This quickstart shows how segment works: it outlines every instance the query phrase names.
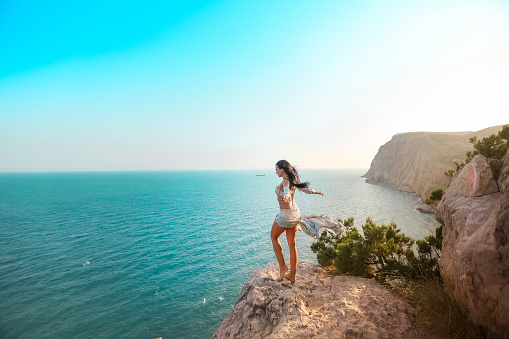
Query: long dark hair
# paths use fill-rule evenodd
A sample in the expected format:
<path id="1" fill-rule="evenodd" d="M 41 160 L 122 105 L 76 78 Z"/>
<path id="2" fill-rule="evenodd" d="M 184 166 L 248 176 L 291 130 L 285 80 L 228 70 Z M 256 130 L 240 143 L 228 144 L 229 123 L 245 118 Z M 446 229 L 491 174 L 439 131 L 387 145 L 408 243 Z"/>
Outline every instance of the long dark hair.
<path id="1" fill-rule="evenodd" d="M 297 171 L 288 161 L 284 160 L 279 160 L 276 164 L 276 165 L 279 169 L 283 169 L 286 174 L 287 174 L 289 182 L 290 182 L 290 188 L 294 186 L 300 188 L 304 188 L 309 187 L 309 182 L 304 182 L 303 184 L 300 180 L 300 177 Z"/>

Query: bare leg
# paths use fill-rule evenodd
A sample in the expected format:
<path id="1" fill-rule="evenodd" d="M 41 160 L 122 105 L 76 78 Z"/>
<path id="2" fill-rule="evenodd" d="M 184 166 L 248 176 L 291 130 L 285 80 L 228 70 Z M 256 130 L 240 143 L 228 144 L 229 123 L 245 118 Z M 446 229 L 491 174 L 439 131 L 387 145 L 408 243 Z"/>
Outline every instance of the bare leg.
<path id="1" fill-rule="evenodd" d="M 279 236 L 287 229 L 281 227 L 275 222 L 274 222 L 272 227 L 271 234 L 271 238 L 273 246 L 274 251 L 279 265 L 280 271 L 280 276 L 278 280 L 276 281 L 282 281 L 283 279 L 284 274 L 288 269 L 288 268 L 285 263 L 285 260 L 283 254 L 283 249 L 279 240 Z"/>
<path id="2" fill-rule="evenodd" d="M 289 274 L 285 274 L 284 277 L 285 278 L 289 280 L 293 283 L 295 283 L 297 266 L 298 256 L 296 245 L 296 241 L 297 227 L 293 227 L 295 228 L 290 228 L 286 229 L 286 235 L 290 252 L 290 270 Z"/>

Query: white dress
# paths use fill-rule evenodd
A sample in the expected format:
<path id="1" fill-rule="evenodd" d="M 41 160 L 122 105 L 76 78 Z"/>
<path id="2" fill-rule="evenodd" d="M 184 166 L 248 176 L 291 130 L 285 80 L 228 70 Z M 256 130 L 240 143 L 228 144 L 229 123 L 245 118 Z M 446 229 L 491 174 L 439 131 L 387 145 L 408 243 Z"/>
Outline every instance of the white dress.
<path id="1" fill-rule="evenodd" d="M 314 238 L 315 242 L 324 230 L 325 231 L 338 235 L 342 235 L 345 229 L 344 225 L 334 219 L 328 215 L 316 215 L 314 214 L 302 215 L 296 202 L 293 199 L 292 207 L 289 209 L 281 209 L 277 215 L 275 220 L 280 227 L 289 228 L 298 227 L 299 230 Z M 275 193 L 280 197 L 284 196 L 283 189 L 282 191 L 279 184 L 276 188 Z M 307 194 L 312 194 L 312 191 L 308 187 L 304 188 L 296 188 Z M 292 197 L 296 187 L 292 187 L 291 195 Z"/>

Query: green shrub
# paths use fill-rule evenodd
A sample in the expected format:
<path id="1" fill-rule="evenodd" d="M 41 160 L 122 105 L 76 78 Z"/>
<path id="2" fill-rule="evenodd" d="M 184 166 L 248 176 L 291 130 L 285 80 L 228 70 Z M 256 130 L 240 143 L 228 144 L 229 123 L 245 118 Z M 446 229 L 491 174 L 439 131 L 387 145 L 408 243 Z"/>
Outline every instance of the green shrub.
<path id="1" fill-rule="evenodd" d="M 464 316 L 455 301 L 450 298 L 444 290 L 440 275 L 438 262 L 440 257 L 442 245 L 442 226 L 437 228 L 434 235 L 429 235 L 423 240 L 416 240 L 417 256 L 412 250 L 414 240 L 401 234 L 395 223 L 377 226 L 369 217 L 362 227 L 364 235 L 360 234 L 357 228 L 353 226 L 353 217 L 346 221 L 340 220 L 348 228 L 341 238 L 323 232 L 318 242 L 311 245 L 311 249 L 317 254 L 319 265 L 328 266 L 334 265 L 339 273 L 375 278 L 400 294 L 416 307 L 416 322 L 432 334 L 438 332 L 454 338 L 469 338 L 476 339 L 481 338 L 479 329 Z"/>
<path id="2" fill-rule="evenodd" d="M 493 134 L 480 140 L 475 136 L 468 140 L 473 144 L 473 150 L 466 153 L 466 158 L 465 162 L 456 163 L 456 172 L 458 172 L 467 164 L 477 155 L 479 154 L 487 158 L 496 159 L 501 160 L 504 156 L 509 148 L 509 125 L 504 125 L 501 131 L 499 131 L 497 135 Z"/>
<path id="3" fill-rule="evenodd" d="M 340 274 L 374 277 L 381 281 L 391 277 L 398 276 L 415 277 L 429 274 L 439 276 L 438 262 L 441 246 L 441 228 L 436 237 L 431 235 L 417 242 L 417 257 L 414 253 L 413 248 L 415 240 L 402 234 L 396 223 L 377 225 L 369 217 L 362 227 L 363 235 L 353 225 L 353 218 L 350 218 L 345 232 L 342 238 L 323 232 L 318 241 L 311 245 L 311 250 L 317 254 L 318 263 L 323 266 L 334 266 Z"/>
<path id="4" fill-rule="evenodd" d="M 443 224 L 435 230 L 435 236 L 429 235 L 423 240 L 416 240 L 418 254 L 417 259 L 413 263 L 413 267 L 421 273 L 421 275 L 428 277 L 440 277 L 439 266 L 439 260 L 441 252 L 442 246 L 442 234 Z"/>
<path id="5" fill-rule="evenodd" d="M 452 178 L 455 173 L 455 170 L 447 170 L 449 171 L 445 171 L 444 174 L 450 178 Z"/>
<path id="6" fill-rule="evenodd" d="M 469 139 L 470 143 L 472 143 L 474 149 L 466 153 L 467 157 L 464 163 L 469 163 L 473 158 L 474 156 L 479 154 L 487 158 L 496 159 L 501 160 L 504 156 L 509 148 L 509 142 L 508 144 L 509 134 L 509 125 L 504 125 L 501 131 L 499 131 L 497 135 L 493 134 L 480 140 L 475 136 Z"/>
<path id="7" fill-rule="evenodd" d="M 442 189 L 438 188 L 436 189 L 435 189 L 431 192 L 429 197 L 428 199 L 432 201 L 437 201 L 441 200 L 442 197 L 444 192 L 443 191 Z"/>

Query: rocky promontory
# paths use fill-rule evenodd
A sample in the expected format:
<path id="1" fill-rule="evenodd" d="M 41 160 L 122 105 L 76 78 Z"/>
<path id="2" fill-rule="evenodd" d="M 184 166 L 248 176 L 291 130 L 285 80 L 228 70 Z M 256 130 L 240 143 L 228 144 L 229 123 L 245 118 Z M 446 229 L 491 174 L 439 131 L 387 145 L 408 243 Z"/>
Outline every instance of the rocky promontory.
<path id="1" fill-rule="evenodd" d="M 364 176 L 369 183 L 387 186 L 403 191 L 416 193 L 424 201 L 433 189 L 440 188 L 445 189 L 449 183 L 449 179 L 443 172 L 456 169 L 455 162 L 461 162 L 465 160 L 467 151 L 472 150 L 472 145 L 468 140 L 474 136 L 480 138 L 496 134 L 503 126 L 495 126 L 475 132 L 442 133 L 434 132 L 417 132 L 396 134 L 390 141 L 380 147 L 368 171 Z"/>
<path id="2" fill-rule="evenodd" d="M 488 159 L 480 155 L 475 156 L 467 165 L 450 179 L 443 173 L 450 169 L 455 170 L 455 161 L 464 161 L 467 151 L 472 150 L 469 139 L 475 135 L 479 139 L 494 134 L 501 130 L 503 126 L 495 126 L 481 131 L 468 133 L 438 133 L 422 132 L 398 134 L 380 148 L 365 176 L 367 182 L 388 186 L 401 190 L 416 193 L 424 200 L 434 188 L 441 188 L 446 191 L 434 211 L 436 219 L 443 225 L 443 239 L 440 263 L 440 271 L 446 292 L 452 297 L 466 316 L 476 325 L 483 329 L 489 338 L 509 338 L 509 151 L 502 160 Z"/>
<path id="3" fill-rule="evenodd" d="M 320 338 L 436 338 L 414 326 L 415 309 L 393 292 L 372 280 L 354 276 L 342 276 L 326 271 L 317 264 L 306 262 L 298 262 L 297 280 L 294 285 L 288 281 L 276 282 L 278 267 L 276 263 L 269 263 L 263 268 L 254 272 L 247 281 L 232 312 L 226 317 L 214 334 L 214 338 Z"/>
<path id="4" fill-rule="evenodd" d="M 475 156 L 452 181 L 441 200 L 435 213 L 437 220 L 443 224 L 443 238 L 440 270 L 445 288 L 472 322 L 484 329 L 489 338 L 509 338 L 509 151 L 502 161 L 489 160 L 480 155 Z"/>

